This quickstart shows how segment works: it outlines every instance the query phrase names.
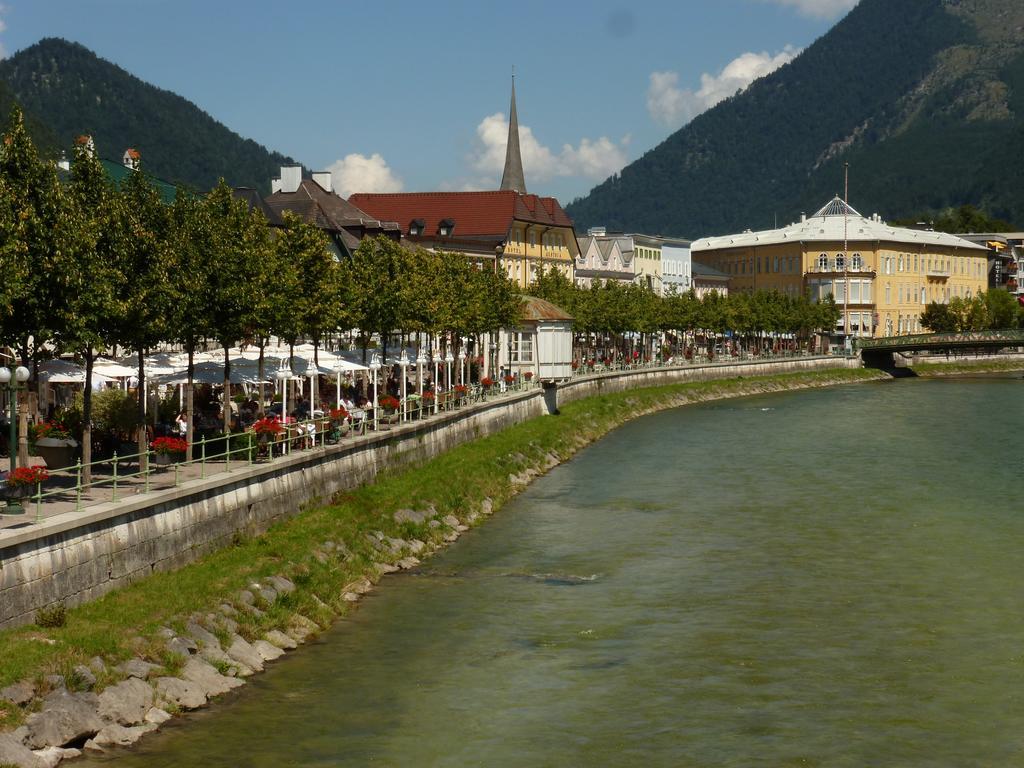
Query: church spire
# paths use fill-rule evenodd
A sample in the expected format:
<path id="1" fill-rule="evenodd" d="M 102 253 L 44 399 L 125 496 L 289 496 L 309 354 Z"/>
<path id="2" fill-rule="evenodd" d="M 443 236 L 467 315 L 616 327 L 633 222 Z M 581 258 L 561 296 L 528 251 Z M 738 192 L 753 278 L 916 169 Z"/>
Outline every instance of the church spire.
<path id="1" fill-rule="evenodd" d="M 513 190 L 523 194 L 527 193 L 520 150 L 518 124 L 515 94 L 514 74 L 513 73 L 509 127 L 505 163 L 500 188 L 502 190 Z"/>

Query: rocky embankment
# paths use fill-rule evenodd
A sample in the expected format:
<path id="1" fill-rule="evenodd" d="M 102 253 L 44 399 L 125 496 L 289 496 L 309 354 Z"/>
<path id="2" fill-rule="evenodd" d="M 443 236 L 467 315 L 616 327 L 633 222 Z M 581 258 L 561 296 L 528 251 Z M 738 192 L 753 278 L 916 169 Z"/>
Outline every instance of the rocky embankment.
<path id="1" fill-rule="evenodd" d="M 204 707 L 211 701 L 245 684 L 245 679 L 315 636 L 323 627 L 299 613 L 290 614 L 285 630 L 272 630 L 257 638 L 243 638 L 238 618 L 244 614 L 263 615 L 296 589 L 295 582 L 282 575 L 268 577 L 226 598 L 214 611 L 180 618 L 180 631 L 165 626 L 158 631 L 165 663 L 159 664 L 138 657 L 113 665 L 98 656 L 75 668 L 69 680 L 56 674 L 41 681 L 23 681 L 0 690 L 0 699 L 26 709 L 25 723 L 12 732 L 0 734 L 0 767 L 51 768 L 66 759 L 131 745 L 178 714 Z M 343 586 L 341 599 L 351 605 L 373 589 L 376 581 L 385 574 L 415 567 L 425 556 L 454 541 L 474 523 L 492 512 L 493 503 L 488 499 L 462 520 L 450 514 L 442 516 L 434 509 L 419 510 L 403 509 L 394 513 L 395 522 L 422 524 L 436 534 L 428 540 L 390 537 L 378 530 L 365 535 L 370 549 L 376 555 L 366 576 Z M 340 563 L 354 556 L 345 543 L 325 541 L 311 553 L 320 564 Z M 97 680 L 115 681 L 98 690 Z"/>

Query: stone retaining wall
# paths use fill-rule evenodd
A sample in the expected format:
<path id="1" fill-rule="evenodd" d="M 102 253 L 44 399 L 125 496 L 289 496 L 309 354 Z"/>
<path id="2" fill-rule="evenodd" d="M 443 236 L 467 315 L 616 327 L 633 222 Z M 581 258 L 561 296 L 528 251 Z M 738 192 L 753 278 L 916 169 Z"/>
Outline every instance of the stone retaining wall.
<path id="1" fill-rule="evenodd" d="M 490 434 L 547 412 L 544 394 L 538 389 L 383 431 L 362 439 L 298 452 L 270 464 L 247 466 L 203 480 L 184 481 L 179 487 L 48 518 L 36 526 L 0 531 L 0 628 L 30 623 L 38 609 L 62 601 L 70 607 L 85 602 L 158 571 L 175 569 L 227 544 L 238 531 L 257 535 L 277 519 L 296 514 L 303 507 L 374 480 L 382 468 L 394 469 L 425 461 L 460 444 Z M 558 400 L 566 402 L 599 394 L 681 381 L 750 376 L 839 367 L 859 367 L 859 361 L 830 358 L 811 358 L 769 363 L 718 365 L 599 374 L 581 377 L 558 387 Z"/>

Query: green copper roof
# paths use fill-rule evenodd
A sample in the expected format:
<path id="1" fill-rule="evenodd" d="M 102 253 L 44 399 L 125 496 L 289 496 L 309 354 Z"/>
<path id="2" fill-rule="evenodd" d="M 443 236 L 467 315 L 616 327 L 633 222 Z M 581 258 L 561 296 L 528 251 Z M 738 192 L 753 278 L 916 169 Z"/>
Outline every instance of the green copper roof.
<path id="1" fill-rule="evenodd" d="M 118 185 L 131 173 L 136 172 L 119 163 L 105 159 L 101 159 L 100 162 L 104 170 L 114 183 Z M 169 204 L 174 202 L 177 190 L 175 186 L 167 182 L 149 175 L 149 181 L 159 193 L 164 203 Z"/>

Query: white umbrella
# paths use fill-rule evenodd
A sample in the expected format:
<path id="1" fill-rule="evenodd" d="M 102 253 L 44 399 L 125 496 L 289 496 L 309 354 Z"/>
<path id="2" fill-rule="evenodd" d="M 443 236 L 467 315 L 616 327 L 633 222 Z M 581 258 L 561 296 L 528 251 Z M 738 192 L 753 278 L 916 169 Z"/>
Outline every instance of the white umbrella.
<path id="1" fill-rule="evenodd" d="M 85 367 L 71 361 L 60 359 L 54 359 L 39 363 L 38 370 L 49 384 L 84 384 L 86 376 Z M 93 383 L 109 381 L 109 377 L 97 372 L 94 367 L 93 378 Z"/>
<path id="2" fill-rule="evenodd" d="M 128 378 L 137 376 L 137 368 L 131 368 L 127 366 L 105 358 L 97 358 L 94 363 L 94 373 L 97 372 L 109 378 Z"/>

